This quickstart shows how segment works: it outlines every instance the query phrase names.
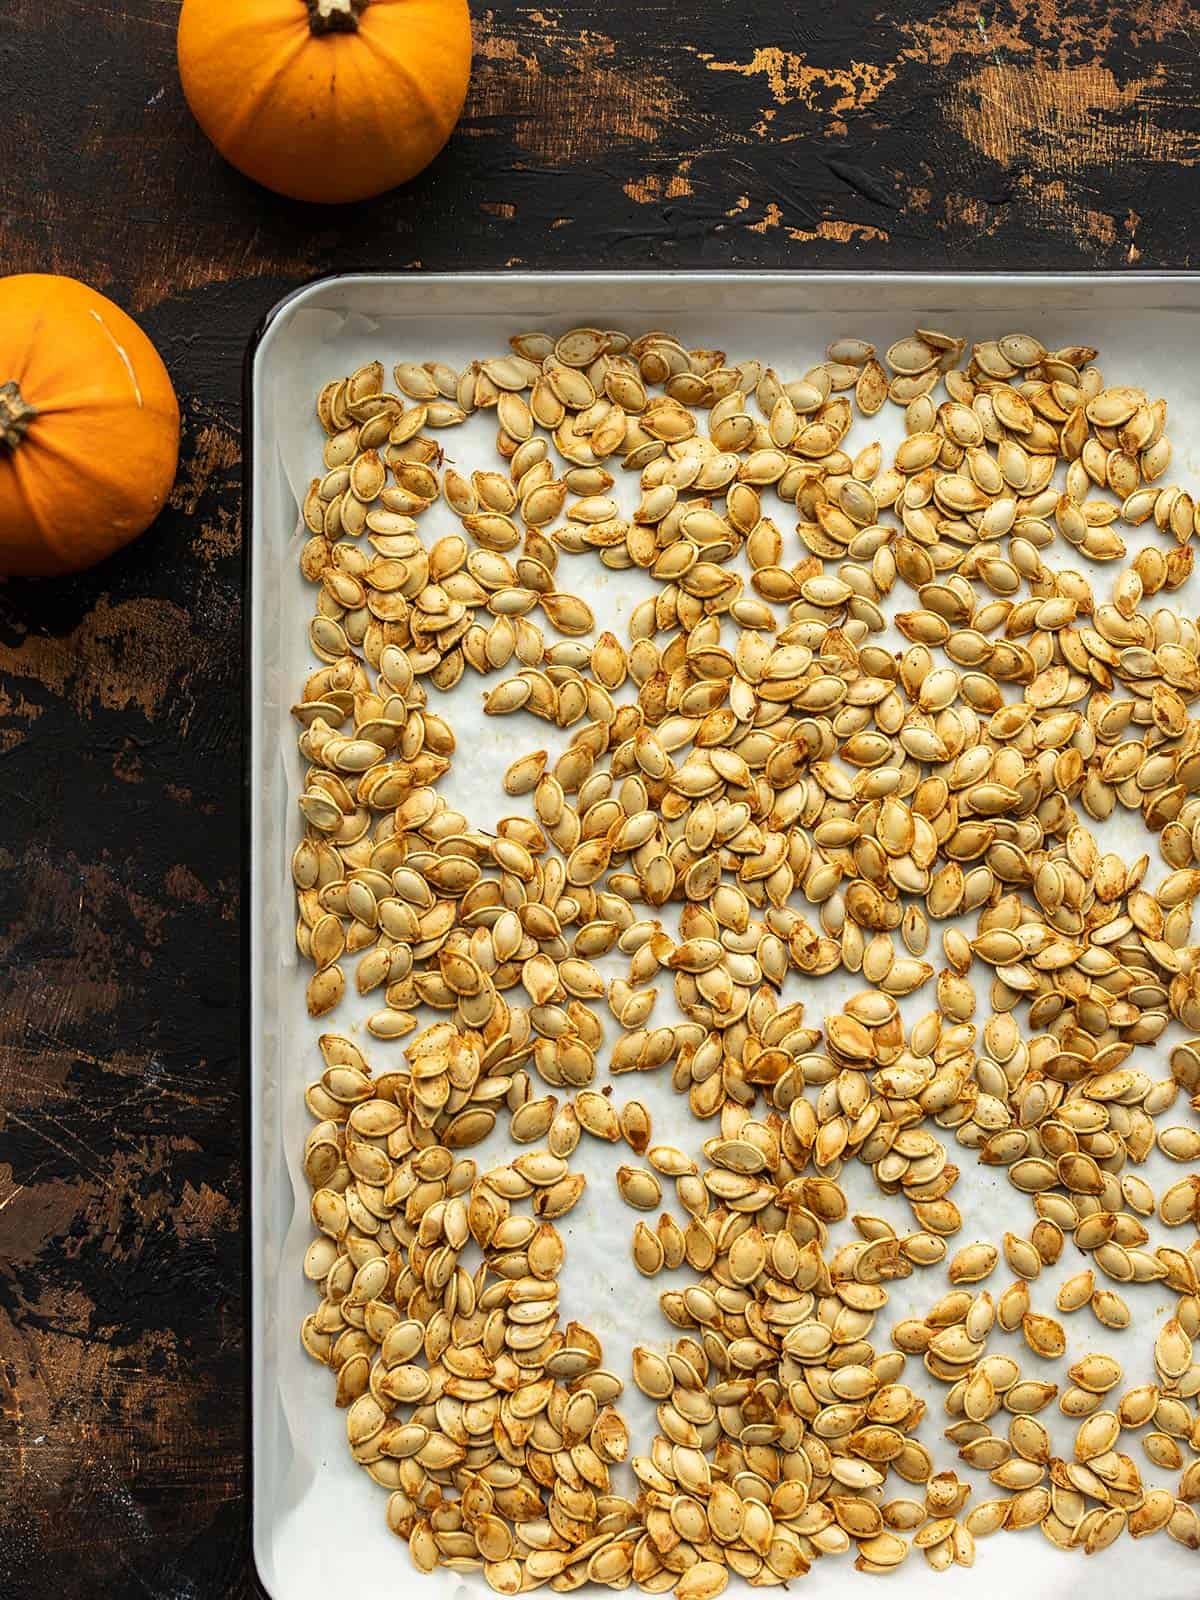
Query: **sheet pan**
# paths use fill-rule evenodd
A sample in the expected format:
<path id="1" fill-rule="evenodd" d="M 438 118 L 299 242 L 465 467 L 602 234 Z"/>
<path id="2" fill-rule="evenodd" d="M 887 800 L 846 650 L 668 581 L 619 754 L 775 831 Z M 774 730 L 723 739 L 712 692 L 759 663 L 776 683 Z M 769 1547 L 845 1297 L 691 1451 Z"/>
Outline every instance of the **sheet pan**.
<path id="1" fill-rule="evenodd" d="M 1200 382 L 1196 360 L 1200 281 L 1191 275 L 1059 276 L 516 273 L 339 277 L 314 283 L 278 305 L 249 353 L 246 417 L 251 584 L 248 605 L 249 1040 L 253 1547 L 260 1583 L 275 1600 L 361 1600 L 389 1592 L 458 1600 L 488 1592 L 480 1577 L 443 1572 L 420 1578 L 383 1520 L 386 1496 L 349 1457 L 328 1374 L 301 1353 L 297 1329 L 313 1298 L 299 1266 L 309 1234 L 308 1193 L 297 1159 L 309 1122 L 301 1090 L 316 1074 L 316 1035 L 326 1027 L 346 1032 L 369 1008 L 349 998 L 333 1018 L 311 1024 L 304 1014 L 305 970 L 295 951 L 288 861 L 297 836 L 295 726 L 287 711 L 312 663 L 305 634 L 313 595 L 298 573 L 298 494 L 319 465 L 321 436 L 311 405 L 321 383 L 370 359 L 443 359 L 455 365 L 504 350 L 508 336 L 532 325 L 558 331 L 581 321 L 639 331 L 666 326 L 688 342 L 761 357 L 788 378 L 821 359 L 830 336 L 853 332 L 883 345 L 921 323 L 980 338 L 1024 328 L 1051 344 L 1095 342 L 1108 372 L 1169 398 L 1176 454 L 1171 474 L 1194 488 L 1200 476 Z M 1059 1553 L 1033 1531 L 980 1541 L 975 1569 L 934 1576 L 916 1551 L 886 1585 L 897 1600 L 914 1600 L 933 1581 L 943 1595 L 1054 1600 L 1085 1584 L 1135 1587 L 1165 1600 L 1196 1595 L 1200 1559 L 1163 1536 L 1135 1544 L 1126 1537 L 1095 1562 Z M 633 1342 L 666 1343 L 670 1331 L 656 1304 L 665 1279 L 639 1280 L 627 1258 L 633 1214 L 617 1204 L 611 1174 L 621 1157 L 585 1138 L 572 1162 L 589 1176 L 589 1196 L 566 1220 L 568 1262 L 562 1283 L 564 1313 L 589 1323 L 604 1341 L 606 1364 L 626 1377 Z M 454 724 L 459 750 L 443 790 L 482 827 L 519 805 L 503 796 L 499 774 L 517 753 L 548 743 L 544 723 L 481 716 L 481 680 L 469 674 L 438 707 Z M 963 1231 L 950 1246 L 1031 1226 L 1031 1207 L 1002 1177 L 961 1152 Z M 583 556 L 564 560 L 563 585 L 587 596 L 602 626 L 623 635 L 631 608 L 651 589 L 642 574 L 614 573 Z M 1083 1313 L 1067 1319 L 1070 1357 L 1104 1346 L 1126 1360 L 1126 1384 L 1150 1377 L 1146 1319 L 1165 1316 L 1167 1296 L 1136 1290 L 1139 1337 L 1110 1335 Z M 695 1149 L 703 1136 L 661 1074 L 614 1080 L 618 1102 L 636 1093 L 653 1111 L 656 1136 Z M 998 1492 L 944 1441 L 941 1386 L 929 1385 L 930 1413 L 920 1430 L 940 1466 L 956 1466 L 974 1484 L 973 1502 Z M 943 1267 L 894 1286 L 891 1309 L 901 1317 L 926 1306 L 947 1287 Z M 494 464 L 489 424 L 475 420 L 445 439 L 451 455 L 470 466 Z M 841 973 L 798 990 L 818 1020 L 863 985 L 852 974 Z M 845 1559 L 821 1561 L 804 1583 L 827 1594 L 867 1583 Z M 630 1383 L 622 1404 L 637 1442 L 649 1440 L 653 1412 Z M 1136 820 L 1115 822 L 1105 841 L 1133 855 L 1153 848 Z M 897 442 L 900 416 L 889 407 L 871 425 L 856 420 L 853 439 Z M 844 1177 L 854 1207 L 888 1212 L 867 1177 L 854 1165 Z M 1069 1254 L 1034 1287 L 1038 1308 L 1050 1311 L 1057 1282 L 1078 1265 Z M 451 530 L 449 512 L 434 506 L 421 524 L 424 538 Z M 1072 1426 L 1054 1410 L 1043 1414 L 1066 1451 Z M 364 1037 L 368 1058 L 377 1066 L 399 1047 Z M 1126 1437 L 1148 1483 L 1167 1481 Z M 1016 1343 L 1001 1336 L 997 1346 L 1037 1365 Z M 1002 1266 L 987 1287 L 997 1293 L 1010 1276 Z M 1195 596 L 1172 599 L 1196 614 Z"/>

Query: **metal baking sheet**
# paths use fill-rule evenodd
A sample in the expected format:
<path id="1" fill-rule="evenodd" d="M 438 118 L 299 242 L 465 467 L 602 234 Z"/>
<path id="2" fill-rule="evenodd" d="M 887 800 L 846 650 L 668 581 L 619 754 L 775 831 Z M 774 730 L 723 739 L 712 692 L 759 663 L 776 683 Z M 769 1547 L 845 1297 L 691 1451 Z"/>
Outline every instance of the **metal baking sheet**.
<path id="1" fill-rule="evenodd" d="M 728 273 L 343 276 L 314 283 L 278 305 L 248 355 L 246 429 L 251 583 L 248 602 L 249 1038 L 253 1551 L 260 1581 L 274 1600 L 357 1600 L 393 1589 L 461 1600 L 488 1592 L 480 1575 L 441 1572 L 422 1579 L 384 1523 L 385 1494 L 350 1460 L 329 1374 L 301 1353 L 297 1329 L 313 1298 L 299 1266 L 309 1235 L 308 1194 L 297 1159 L 309 1121 L 301 1090 L 317 1073 L 316 1035 L 327 1028 L 349 1032 L 369 1007 L 352 997 L 319 1025 L 306 1019 L 288 864 L 297 834 L 295 790 L 300 767 L 289 707 L 312 664 L 305 633 L 313 595 L 298 573 L 298 494 L 319 467 L 321 436 L 312 408 L 320 384 L 371 359 L 441 359 L 456 365 L 504 350 L 509 335 L 532 326 L 557 331 L 584 321 L 639 332 L 667 327 L 688 343 L 761 358 L 790 379 L 820 359 L 831 336 L 854 333 L 884 346 L 919 323 L 981 339 L 1019 327 L 1051 344 L 1098 343 L 1106 372 L 1168 398 L 1175 451 L 1171 474 L 1194 489 L 1200 476 L 1200 388 L 1194 356 L 1200 324 L 1200 280 L 1190 275 L 1016 276 Z M 633 1214 L 614 1204 L 614 1151 L 584 1139 L 571 1163 L 588 1174 L 588 1196 L 566 1220 L 568 1263 L 562 1282 L 563 1313 L 589 1323 L 604 1341 L 606 1364 L 628 1378 L 629 1349 L 640 1340 L 663 1346 L 671 1333 L 656 1304 L 665 1279 L 640 1280 L 627 1259 Z M 1094 1563 L 1057 1551 L 1033 1531 L 980 1540 L 975 1568 L 936 1576 L 940 1594 L 1055 1600 L 1082 1582 L 1135 1585 L 1162 1600 L 1195 1596 L 1200 1559 L 1163 1535 L 1136 1544 L 1125 1537 Z M 545 723 L 480 715 L 481 683 L 471 672 L 438 706 L 457 732 L 458 753 L 442 790 L 483 828 L 518 806 L 501 792 L 500 774 L 515 754 L 548 742 Z M 1029 1202 L 963 1150 L 956 1196 L 965 1218 L 957 1244 L 1031 1226 Z M 1070 1359 L 1105 1346 L 1125 1360 L 1127 1384 L 1150 1377 L 1147 1323 L 1167 1315 L 1167 1297 L 1148 1287 L 1133 1290 L 1140 1335 L 1109 1335 L 1084 1312 L 1067 1319 Z M 601 627 L 625 636 L 625 622 L 650 581 L 582 557 L 564 559 L 562 586 L 588 596 Z M 703 1136 L 662 1074 L 615 1081 L 616 1100 L 639 1095 L 654 1113 L 655 1136 L 696 1150 Z M 971 1504 L 998 1492 L 943 1440 L 942 1388 L 928 1385 L 930 1411 L 919 1432 L 941 1467 L 956 1467 L 975 1487 Z M 444 441 L 461 468 L 495 464 L 490 424 L 476 418 Z M 941 1267 L 894 1286 L 889 1312 L 903 1317 L 929 1305 L 948 1285 Z M 863 984 L 842 972 L 813 984 L 788 983 L 819 1020 Z M 888 1593 L 914 1600 L 933 1576 L 916 1550 L 888 1583 Z M 805 1582 L 824 1590 L 865 1583 L 846 1558 L 823 1559 Z M 639 1449 L 654 1430 L 652 1409 L 629 1383 L 622 1405 Z M 891 406 L 870 422 L 856 419 L 852 440 L 899 440 L 899 413 Z M 1104 843 L 1133 856 L 1154 847 L 1128 819 L 1111 824 Z M 854 1209 L 888 1210 L 855 1164 L 843 1176 Z M 1035 1304 L 1051 1311 L 1055 1286 L 1078 1265 L 1069 1252 L 1035 1287 Z M 435 505 L 421 524 L 427 539 L 452 529 L 450 512 Z M 1071 1425 L 1054 1410 L 1042 1415 L 1068 1455 Z M 365 1038 L 366 1056 L 377 1067 L 401 1046 Z M 1127 1434 L 1148 1484 L 1173 1480 L 1153 1469 Z M 661 984 L 655 1020 L 671 1020 L 669 985 Z M 1001 1334 L 995 1344 L 1035 1367 L 1024 1348 Z M 911 1360 L 906 1379 L 919 1389 L 925 1374 Z M 996 1293 L 1008 1280 L 1003 1264 L 988 1286 Z M 1195 596 L 1171 599 L 1196 615 Z M 876 1348 L 890 1345 L 881 1317 Z M 482 1157 L 505 1144 L 497 1132 Z"/>

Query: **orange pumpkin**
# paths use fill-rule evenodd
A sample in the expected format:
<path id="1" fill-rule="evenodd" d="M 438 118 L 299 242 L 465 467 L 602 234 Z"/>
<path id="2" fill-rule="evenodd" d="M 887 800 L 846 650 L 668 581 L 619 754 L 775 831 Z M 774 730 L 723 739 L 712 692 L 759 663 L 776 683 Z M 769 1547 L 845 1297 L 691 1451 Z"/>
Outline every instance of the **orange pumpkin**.
<path id="1" fill-rule="evenodd" d="M 203 130 L 232 165 L 270 189 L 296 199 L 324 203 L 350 202 L 374 196 L 415 176 L 442 150 L 461 112 L 470 75 L 471 35 L 467 0 L 184 0 L 178 30 L 178 58 L 185 96 Z"/>
<path id="2" fill-rule="evenodd" d="M 110 300 L 71 278 L 34 274 L 0 278 L 0 574 L 44 577 L 84 569 L 133 540 L 149 526 L 162 507 L 174 481 L 180 434 L 178 401 L 161 358 L 142 330 Z"/>

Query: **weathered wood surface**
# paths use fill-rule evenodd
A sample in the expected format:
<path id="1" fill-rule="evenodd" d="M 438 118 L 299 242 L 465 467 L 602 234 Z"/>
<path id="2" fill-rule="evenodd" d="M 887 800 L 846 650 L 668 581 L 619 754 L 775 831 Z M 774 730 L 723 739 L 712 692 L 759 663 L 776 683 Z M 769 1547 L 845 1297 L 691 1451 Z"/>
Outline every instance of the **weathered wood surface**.
<path id="1" fill-rule="evenodd" d="M 242 1098 L 239 1041 L 239 392 L 242 349 L 257 319 L 285 289 L 320 271 L 354 268 L 729 266 L 1072 269 L 1192 266 L 1200 152 L 1196 12 L 1185 0 L 915 4 L 780 7 L 776 0 L 478 7 L 475 81 L 461 129 L 432 170 L 405 192 L 338 214 L 278 202 L 227 169 L 192 124 L 173 70 L 177 0 L 6 0 L 0 29 L 0 271 L 57 270 L 87 278 L 138 316 L 163 350 L 184 402 L 184 461 L 170 511 L 136 548 L 72 583 L 0 587 L 0 1499 L 0 1593 L 9 1599 L 204 1600 L 247 1593 L 243 1443 Z"/>

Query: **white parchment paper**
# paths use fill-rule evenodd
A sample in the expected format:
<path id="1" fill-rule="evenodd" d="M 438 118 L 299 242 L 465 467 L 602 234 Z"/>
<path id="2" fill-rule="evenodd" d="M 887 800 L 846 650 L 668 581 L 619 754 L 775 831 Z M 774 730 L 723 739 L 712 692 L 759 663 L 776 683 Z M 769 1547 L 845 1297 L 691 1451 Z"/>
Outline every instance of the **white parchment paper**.
<path id="1" fill-rule="evenodd" d="M 297 1329 L 315 1301 L 300 1262 L 311 1233 L 300 1152 L 311 1122 L 301 1092 L 319 1071 L 318 1032 L 355 1031 L 376 1070 L 403 1048 L 370 1037 L 360 1023 L 372 1006 L 351 993 L 334 1016 L 314 1025 L 304 1015 L 306 968 L 295 952 L 288 858 L 298 836 L 296 727 L 287 710 L 314 664 L 305 636 L 314 596 L 297 571 L 299 497 L 321 466 L 321 433 L 312 411 L 320 384 L 370 361 L 442 359 L 455 366 L 504 350 L 508 335 L 538 325 L 556 332 L 582 321 L 640 332 L 664 326 L 690 344 L 725 349 L 732 361 L 755 355 L 790 380 L 821 359 L 831 336 L 856 333 L 883 347 L 919 323 L 981 339 L 1020 327 L 1051 344 L 1098 343 L 1106 376 L 1168 397 L 1175 458 L 1168 475 L 1195 490 L 1200 479 L 1200 400 L 1190 286 L 1129 281 L 638 276 L 536 279 L 516 275 L 463 281 L 422 278 L 336 279 L 300 294 L 276 319 L 255 360 L 253 532 L 252 921 L 253 1313 L 255 1548 L 260 1575 L 275 1600 L 363 1600 L 390 1593 L 486 1594 L 482 1577 L 443 1572 L 421 1578 L 384 1522 L 385 1495 L 350 1458 L 329 1374 L 302 1354 Z M 612 1173 L 629 1151 L 583 1138 L 570 1163 L 589 1179 L 585 1198 L 561 1224 L 568 1248 L 560 1304 L 602 1337 L 606 1365 L 628 1381 L 621 1405 L 640 1450 L 654 1433 L 653 1410 L 629 1381 L 629 1350 L 639 1341 L 664 1349 L 673 1335 L 656 1302 L 672 1275 L 640 1279 L 628 1258 L 635 1215 L 617 1201 Z M 1085 1585 L 1134 1586 L 1158 1600 L 1197 1600 L 1200 1559 L 1166 1537 L 1120 1542 L 1095 1561 L 1057 1551 L 1032 1531 L 979 1541 L 976 1568 L 934 1575 L 917 1552 L 887 1581 L 888 1594 L 913 1600 L 932 1582 L 942 1595 L 1056 1600 Z M 546 746 L 554 757 L 568 737 L 535 718 L 482 716 L 483 681 L 469 670 L 452 693 L 430 701 L 453 724 L 458 749 L 441 791 L 483 829 L 529 804 L 503 795 L 499 776 L 517 753 Z M 989 1347 L 1014 1354 L 1026 1375 L 1050 1376 L 1065 1387 L 1065 1365 L 1095 1348 L 1112 1350 L 1125 1364 L 1124 1386 L 1152 1380 L 1152 1337 L 1174 1298 L 1156 1285 L 1123 1287 L 1136 1319 L 1125 1336 L 1102 1329 L 1086 1310 L 1066 1318 L 1068 1361 L 1039 1364 L 1019 1339 L 995 1331 Z M 965 1223 L 947 1250 L 1010 1230 L 1027 1235 L 1035 1218 L 1030 1201 L 945 1134 L 962 1176 L 953 1193 Z M 655 587 L 642 572 L 614 572 L 584 555 L 560 560 L 560 586 L 588 598 L 602 627 L 625 639 L 630 610 Z M 615 1102 L 638 1096 L 653 1113 L 655 1139 L 696 1152 L 714 1126 L 696 1124 L 662 1071 L 613 1079 Z M 1001 1494 L 942 1438 L 944 1392 L 912 1358 L 903 1377 L 930 1402 L 920 1433 L 939 1469 L 952 1467 L 975 1487 L 971 1502 Z M 895 1284 L 872 1338 L 883 1351 L 892 1321 L 920 1313 L 949 1288 L 944 1264 Z M 842 971 L 817 981 L 789 977 L 781 1004 L 802 997 L 815 1024 L 865 984 Z M 498 465 L 490 415 L 441 436 L 458 471 Z M 906 1204 L 878 1195 L 868 1173 L 853 1161 L 840 1177 L 852 1206 L 912 1226 Z M 1130 860 L 1148 850 L 1152 884 L 1164 871 L 1139 818 L 1120 812 L 1099 837 Z M 822 1559 L 802 1583 L 826 1594 L 866 1582 L 846 1558 Z M 1032 1285 L 1034 1308 L 1052 1314 L 1057 1284 L 1086 1265 L 1069 1241 L 1061 1262 Z M 879 438 L 887 451 L 901 438 L 900 414 L 889 406 L 875 420 L 856 419 L 848 449 Z M 1138 1462 L 1146 1486 L 1178 1482 L 1146 1460 L 1134 1433 L 1120 1443 Z M 1068 1457 L 1074 1426 L 1053 1407 L 1040 1416 Z M 427 543 L 458 525 L 440 503 L 420 523 Z M 788 563 L 801 554 L 786 507 L 764 502 L 783 532 Z M 1134 1059 L 1155 1077 L 1165 1075 L 1170 1036 Z M 1157 1190 L 1185 1170 L 1155 1155 L 1142 1170 Z M 601 1007 L 606 1032 L 595 1087 L 603 1087 L 617 1024 Z M 661 977 L 654 1023 L 675 1020 L 670 983 Z M 508 1147 L 502 1128 L 474 1154 L 484 1166 Z M 1099 598 L 1119 568 L 1087 565 Z M 904 1003 L 909 1022 L 933 1005 L 928 990 Z M 637 484 L 626 474 L 613 492 L 632 508 Z M 1013 1277 L 1002 1262 L 985 1287 L 996 1295 Z M 1195 599 L 1186 591 L 1163 600 L 1195 615 Z M 1161 1228 L 1151 1220 L 1152 1242 L 1189 1243 Z M 847 1221 L 832 1232 L 835 1243 L 855 1235 Z M 941 965 L 937 924 L 928 959 Z M 1181 1097 L 1172 1122 L 1194 1117 Z M 893 1479 L 887 1494 L 920 1493 Z M 984 979 L 977 1022 L 988 1015 Z M 1060 544 L 1045 559 L 1068 564 Z"/>

